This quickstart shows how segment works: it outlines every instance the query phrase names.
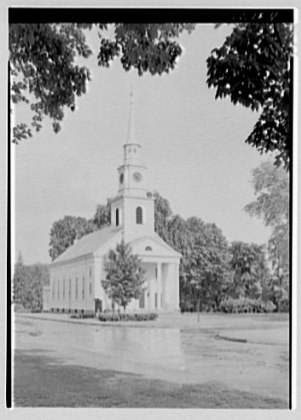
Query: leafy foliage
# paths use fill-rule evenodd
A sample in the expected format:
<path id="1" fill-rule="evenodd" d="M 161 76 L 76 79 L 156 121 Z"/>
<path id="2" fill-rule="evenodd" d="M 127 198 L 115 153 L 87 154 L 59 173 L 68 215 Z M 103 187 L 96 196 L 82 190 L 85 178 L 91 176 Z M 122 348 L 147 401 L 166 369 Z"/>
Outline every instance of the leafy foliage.
<path id="1" fill-rule="evenodd" d="M 14 271 L 13 286 L 13 299 L 14 303 L 21 304 L 22 304 L 23 300 L 23 295 L 25 287 L 24 285 L 25 279 L 25 267 L 23 262 L 23 258 L 21 253 L 19 253 L 17 262 L 16 262 Z"/>
<path id="2" fill-rule="evenodd" d="M 144 272 L 140 265 L 140 261 L 137 255 L 132 254 L 130 246 L 122 241 L 121 243 L 117 245 L 116 250 L 110 250 L 105 262 L 104 266 L 106 274 L 106 279 L 102 281 L 102 285 L 105 291 L 114 304 L 116 303 L 125 309 L 129 302 L 133 299 L 138 299 L 141 293 L 144 280 Z"/>
<path id="3" fill-rule="evenodd" d="M 77 57 L 88 58 L 92 52 L 86 41 L 85 30 L 94 28 L 100 30 L 100 47 L 98 55 L 98 65 L 108 67 L 113 59 L 119 57 L 125 70 L 136 68 L 140 76 L 147 71 L 153 74 L 167 73 L 175 67 L 178 58 L 182 52 L 181 46 L 174 40 L 184 31 L 191 32 L 194 28 L 193 24 L 172 23 L 168 24 L 113 24 L 114 30 L 113 40 L 101 35 L 109 28 L 107 24 L 81 24 L 71 23 L 21 24 L 9 25 L 9 39 L 11 90 L 11 104 L 25 103 L 29 106 L 33 114 L 30 127 L 22 121 L 13 127 L 12 141 L 17 144 L 22 140 L 32 136 L 34 131 L 40 131 L 44 118 L 49 117 L 52 121 L 53 130 L 57 133 L 61 128 L 61 123 L 64 117 L 66 107 L 74 111 L 76 107 L 76 98 L 86 93 L 87 84 L 90 79 L 90 70 L 85 66 L 80 66 L 76 63 Z"/>
<path id="4" fill-rule="evenodd" d="M 231 35 L 227 37 L 222 47 L 214 49 L 207 61 L 208 71 L 207 86 L 216 88 L 216 98 L 229 97 L 234 104 L 238 103 L 257 111 L 261 108 L 261 114 L 252 132 L 245 141 L 257 148 L 261 153 L 277 151 L 275 162 L 277 166 L 283 165 L 288 170 L 290 163 L 290 149 L 292 132 L 290 118 L 290 100 L 292 93 L 292 79 L 291 60 L 293 52 L 293 31 L 291 25 L 283 23 L 239 23 L 234 25 Z"/>
<path id="5" fill-rule="evenodd" d="M 28 266 L 24 265 L 20 255 L 15 266 L 15 271 L 13 280 L 14 288 L 14 294 L 13 299 L 15 303 L 21 305 L 26 310 L 34 312 L 38 312 L 42 311 L 43 303 L 43 286 L 49 285 L 49 273 L 47 265 L 38 263 Z"/>
<path id="6" fill-rule="evenodd" d="M 171 247 L 172 247 L 182 255 L 180 263 L 179 271 L 180 281 L 180 291 L 181 295 L 184 294 L 184 291 L 186 283 L 186 279 L 189 262 L 189 255 L 192 244 L 186 225 L 186 221 L 179 215 L 175 215 L 171 217 L 168 223 L 168 237 L 167 241 Z"/>
<path id="7" fill-rule="evenodd" d="M 166 242 L 182 255 L 180 263 L 180 295 L 181 307 L 182 311 L 195 310 L 198 306 L 203 310 L 219 310 L 221 302 L 228 298 L 262 299 L 266 304 L 270 301 L 276 306 L 277 310 L 287 307 L 288 289 L 285 270 L 280 270 L 282 275 L 276 272 L 272 275 L 266 264 L 264 246 L 236 242 L 229 246 L 221 230 L 214 224 L 208 224 L 195 216 L 185 220 L 178 215 L 173 215 L 169 202 L 159 194 L 155 192 L 155 230 Z M 51 232 L 50 255 L 59 255 L 78 238 L 96 229 L 101 228 L 110 224 L 110 204 L 98 205 L 94 217 L 90 220 L 68 216 L 54 224 Z M 134 295 L 139 297 L 140 286 L 144 282 L 138 280 L 138 271 L 136 281 L 132 284 L 132 276 L 135 271 L 135 265 L 134 261 L 126 265 L 126 255 L 131 255 L 130 248 L 115 250 L 106 264 L 110 272 L 110 277 L 105 280 L 106 286 L 112 300 L 120 305 L 128 305 L 127 295 L 131 301 Z M 274 172 L 284 174 L 284 180 L 288 177 L 284 170 L 278 170 L 270 164 L 271 173 L 264 182 L 260 178 L 261 170 L 256 171 L 256 189 L 259 193 L 275 184 Z M 259 205 L 255 204 L 248 211 L 260 214 L 261 209 L 272 211 L 273 206 L 261 200 Z M 282 210 L 286 208 L 284 203 L 273 211 L 279 221 L 284 222 Z M 270 198 L 277 202 L 277 195 L 273 187 L 273 193 Z M 118 279 L 123 277 L 125 273 L 129 273 L 128 278 L 120 283 Z M 277 250 L 273 255 L 279 255 L 279 243 L 285 243 L 277 240 Z M 278 234 L 282 233 L 281 225 L 276 227 Z M 267 220 L 269 224 L 271 216 L 267 214 Z M 270 256 L 272 243 L 270 240 L 269 245 Z M 279 185 L 288 185 L 279 181 Z M 285 197 L 284 191 L 279 196 Z"/>
<path id="8" fill-rule="evenodd" d="M 50 246 L 49 253 L 52 261 L 60 255 L 69 247 L 73 244 L 76 239 L 80 239 L 85 235 L 91 233 L 96 230 L 109 226 L 111 222 L 110 206 L 109 199 L 106 205 L 101 204 L 97 205 L 96 211 L 92 219 L 87 219 L 83 217 L 67 216 L 53 223 L 50 234 Z"/>
<path id="9" fill-rule="evenodd" d="M 164 198 L 156 191 L 154 194 L 154 215 L 155 231 L 164 241 L 168 241 L 168 234 L 169 228 L 168 226 L 172 213 L 168 200 Z"/>
<path id="10" fill-rule="evenodd" d="M 276 308 L 274 304 L 270 301 L 265 302 L 260 299 L 239 298 L 237 299 L 227 298 L 221 302 L 220 307 L 220 311 L 227 313 L 251 313 L 249 312 L 255 313 L 264 313 L 273 312 Z"/>
<path id="11" fill-rule="evenodd" d="M 191 249 L 190 249 L 186 272 L 186 277 L 190 290 L 194 297 L 194 305 L 197 304 L 197 307 L 204 304 L 208 307 L 213 307 L 217 309 L 228 287 L 229 277 L 229 253 L 227 241 L 222 234 L 221 230 L 217 228 L 215 224 L 206 224 L 199 219 L 194 217 L 187 220 L 187 224 L 188 230 L 191 236 Z"/>
<path id="12" fill-rule="evenodd" d="M 52 260 L 53 261 L 60 255 L 70 246 L 74 243 L 75 239 L 79 239 L 83 236 L 96 230 L 97 228 L 93 223 L 93 222 L 82 217 L 66 216 L 53 224 L 50 234 L 50 248 L 49 253 Z"/>
<path id="13" fill-rule="evenodd" d="M 287 173 L 281 168 L 276 168 L 268 161 L 263 163 L 257 168 L 253 170 L 253 179 L 252 181 L 255 194 L 257 197 L 255 201 L 245 206 L 245 211 L 252 216 L 262 218 L 266 226 L 271 226 L 273 227 L 288 223 L 289 217 L 289 178 Z"/>
<path id="14" fill-rule="evenodd" d="M 98 58 L 98 64 L 101 66 L 109 67 L 110 62 L 119 56 L 123 67 L 127 71 L 134 67 L 140 76 L 147 72 L 153 75 L 167 73 L 175 67 L 178 58 L 181 54 L 182 50 L 179 44 L 174 40 L 184 31 L 191 32 L 195 26 L 194 24 L 173 23 L 165 24 L 148 24 L 144 23 L 136 24 L 131 24 L 117 23 L 114 27 L 114 33 L 113 40 L 102 37 Z"/>
<path id="15" fill-rule="evenodd" d="M 272 232 L 268 246 L 270 260 L 271 260 L 274 272 L 274 276 L 270 283 L 270 289 L 275 291 L 271 294 L 274 296 L 273 300 L 278 308 L 282 299 L 287 299 L 289 288 L 289 178 L 287 173 L 281 168 L 276 168 L 269 162 L 265 162 L 253 171 L 253 184 L 256 196 L 256 200 L 245 207 L 245 211 L 252 216 L 262 218 L 266 226 L 271 226 Z"/>
<path id="16" fill-rule="evenodd" d="M 57 133 L 61 128 L 60 124 L 63 119 L 65 107 L 75 110 L 76 97 L 86 93 L 86 86 L 90 78 L 90 71 L 84 66 L 80 67 L 75 62 L 78 55 L 86 59 L 92 52 L 86 42 L 83 29 L 90 26 L 85 25 L 61 23 L 63 24 L 10 24 L 9 29 L 10 72 L 11 78 L 11 103 L 16 104 L 22 102 L 29 105 L 33 115 L 30 128 L 24 123 L 17 124 L 13 129 L 12 141 L 17 144 L 20 140 L 32 135 L 32 129 L 39 131 L 42 126 L 42 122 L 45 116 L 51 117 L 53 129 Z"/>
<path id="17" fill-rule="evenodd" d="M 98 316 L 99 321 L 107 322 L 118 321 L 152 321 L 157 319 L 159 314 L 155 313 L 125 313 L 115 312 L 113 313 L 100 313 Z"/>
<path id="18" fill-rule="evenodd" d="M 93 224 L 99 229 L 100 229 L 111 224 L 111 208 L 108 200 L 107 204 L 105 205 L 99 204 L 97 205 L 96 212 L 92 220 Z"/>
<path id="19" fill-rule="evenodd" d="M 233 242 L 230 249 L 231 254 L 230 267 L 233 273 L 232 293 L 231 293 L 234 298 L 247 297 L 245 298 L 256 299 L 260 297 L 262 293 L 261 281 L 266 277 L 268 269 L 267 267 L 264 249 L 263 245 L 250 244 L 239 242 Z"/>

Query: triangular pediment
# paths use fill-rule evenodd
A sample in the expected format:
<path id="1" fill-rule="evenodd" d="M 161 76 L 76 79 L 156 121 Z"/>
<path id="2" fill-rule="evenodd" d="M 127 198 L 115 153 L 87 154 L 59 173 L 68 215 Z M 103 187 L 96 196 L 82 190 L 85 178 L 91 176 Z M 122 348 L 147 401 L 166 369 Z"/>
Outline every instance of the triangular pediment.
<path id="1" fill-rule="evenodd" d="M 167 244 L 156 234 L 152 236 L 146 236 L 135 240 L 130 243 L 133 253 L 138 255 L 141 257 L 171 257 L 181 259 L 181 254 L 176 251 Z"/>

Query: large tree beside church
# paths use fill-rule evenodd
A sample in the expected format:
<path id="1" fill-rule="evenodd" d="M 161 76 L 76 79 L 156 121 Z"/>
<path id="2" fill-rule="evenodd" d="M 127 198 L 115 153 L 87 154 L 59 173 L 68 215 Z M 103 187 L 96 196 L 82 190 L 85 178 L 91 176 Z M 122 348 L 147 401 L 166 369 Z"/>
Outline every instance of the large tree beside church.
<path id="1" fill-rule="evenodd" d="M 271 298 L 279 310 L 283 304 L 287 307 L 289 288 L 289 277 L 290 269 L 289 254 L 290 246 L 289 225 L 290 217 L 289 194 L 289 177 L 283 168 L 277 168 L 268 161 L 263 163 L 258 167 L 253 170 L 253 177 L 252 181 L 256 198 L 254 201 L 245 206 L 245 211 L 251 215 L 262 219 L 265 225 L 272 229 L 268 244 L 268 254 L 272 265 L 273 277 L 270 279 L 269 286 Z"/>
<path id="2" fill-rule="evenodd" d="M 236 299 L 243 298 L 257 299 L 261 297 L 263 286 L 269 274 L 265 254 L 264 246 L 255 244 L 250 244 L 238 241 L 232 243 L 230 249 L 231 256 L 230 265 L 232 277 L 231 285 L 229 289 L 229 295 Z"/>
<path id="3" fill-rule="evenodd" d="M 125 310 L 129 303 L 134 299 L 138 299 L 142 291 L 142 287 L 144 282 L 144 271 L 141 267 L 141 263 L 139 257 L 132 253 L 130 245 L 123 242 L 117 245 L 115 250 L 110 250 L 106 258 L 104 266 L 106 274 L 106 278 L 102 282 L 103 287 L 108 296 L 112 301 L 113 309 L 115 304 L 122 306 Z"/>
<path id="4" fill-rule="evenodd" d="M 216 88 L 216 98 L 228 97 L 233 104 L 240 104 L 253 110 L 260 111 L 260 116 L 252 131 L 246 139 L 246 143 L 256 147 L 260 153 L 267 152 L 276 152 L 275 161 L 277 166 L 283 165 L 288 171 L 290 164 L 290 158 L 292 135 L 292 83 L 293 29 L 291 24 L 283 23 L 273 23 L 273 19 L 268 23 L 263 22 L 259 19 L 248 23 L 243 22 L 235 25 L 231 34 L 220 48 L 215 48 L 207 60 L 208 70 L 207 86 Z"/>
<path id="5" fill-rule="evenodd" d="M 50 236 L 50 244 L 49 254 L 53 262 L 56 258 L 60 255 L 69 247 L 73 244 L 76 239 L 79 239 L 85 235 L 91 233 L 97 229 L 97 227 L 92 221 L 82 217 L 69 216 L 65 216 L 64 218 L 54 222 L 51 229 Z"/>
<path id="6" fill-rule="evenodd" d="M 217 310 L 222 299 L 226 296 L 229 286 L 230 279 L 229 264 L 230 256 L 228 244 L 220 229 L 214 224 L 205 223 L 200 219 L 196 217 L 191 217 L 186 222 L 186 234 L 188 237 L 189 248 L 186 259 L 185 274 L 186 281 L 184 285 L 184 290 L 186 290 L 186 295 L 183 293 L 184 302 L 188 300 L 192 304 L 193 308 L 198 310 L 206 308 L 207 309 L 213 308 Z"/>

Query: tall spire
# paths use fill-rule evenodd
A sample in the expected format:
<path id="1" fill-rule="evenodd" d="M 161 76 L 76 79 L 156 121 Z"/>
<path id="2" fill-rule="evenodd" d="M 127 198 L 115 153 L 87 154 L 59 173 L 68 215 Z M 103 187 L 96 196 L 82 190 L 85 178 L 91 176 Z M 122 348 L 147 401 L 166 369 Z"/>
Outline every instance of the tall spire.
<path id="1" fill-rule="evenodd" d="M 133 109 L 134 105 L 133 90 L 133 86 L 131 82 L 130 93 L 130 98 L 129 111 L 128 130 L 126 143 L 128 144 L 131 143 L 136 143 L 135 134 L 134 114 L 134 110 Z"/>

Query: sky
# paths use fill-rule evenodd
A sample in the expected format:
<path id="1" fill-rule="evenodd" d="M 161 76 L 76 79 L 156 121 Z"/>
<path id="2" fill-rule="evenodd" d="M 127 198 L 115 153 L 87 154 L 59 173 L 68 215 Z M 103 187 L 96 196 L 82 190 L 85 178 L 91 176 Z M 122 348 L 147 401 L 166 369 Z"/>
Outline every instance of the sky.
<path id="1" fill-rule="evenodd" d="M 149 189 L 156 191 L 169 201 L 173 213 L 185 218 L 196 216 L 221 228 L 228 241 L 243 241 L 261 244 L 267 242 L 270 232 L 261 221 L 246 214 L 242 208 L 255 199 L 252 183 L 252 170 L 268 159 L 268 155 L 260 155 L 258 151 L 245 143 L 258 117 L 257 113 L 238 105 L 234 106 L 228 99 L 215 100 L 215 91 L 206 85 L 206 60 L 213 48 L 221 46 L 226 36 L 232 29 L 226 25 L 214 30 L 214 25 L 199 25 L 193 33 L 182 35 L 179 41 L 184 50 L 175 70 L 164 76 L 137 75 L 133 71 L 125 72 L 116 60 L 109 69 L 97 66 L 97 35 L 89 33 L 89 42 L 95 53 L 84 63 L 91 69 L 92 77 L 87 94 L 78 99 L 76 113 L 67 112 L 61 132 L 57 134 L 53 133 L 50 122 L 45 122 L 41 131 L 13 148 L 13 198 L 13 239 L 16 257 L 21 251 L 25 264 L 50 262 L 49 253 L 50 231 L 53 223 L 67 215 L 80 216 L 90 218 L 95 214 L 97 204 L 105 204 L 108 198 L 117 195 L 118 175 L 117 168 L 122 162 L 128 127 L 131 85 L 134 93 L 133 109 L 136 139 L 142 145 L 141 155 L 148 168 Z M 27 119 L 27 112 L 18 105 L 14 112 L 17 120 Z"/>

